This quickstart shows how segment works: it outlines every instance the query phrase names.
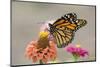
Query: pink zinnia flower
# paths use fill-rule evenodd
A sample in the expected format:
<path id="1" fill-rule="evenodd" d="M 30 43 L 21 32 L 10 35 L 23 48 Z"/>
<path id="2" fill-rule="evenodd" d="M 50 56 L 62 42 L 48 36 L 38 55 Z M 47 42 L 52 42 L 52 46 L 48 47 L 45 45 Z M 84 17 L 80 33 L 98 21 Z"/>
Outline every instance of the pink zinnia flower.
<path id="1" fill-rule="evenodd" d="M 43 49 L 44 48 L 37 48 L 37 41 L 31 41 L 28 45 L 26 49 L 26 56 L 34 62 L 38 62 L 36 61 L 40 60 L 44 63 L 47 63 L 47 61 L 52 60 L 54 60 L 55 59 L 57 54 L 55 53 L 57 53 L 56 50 L 55 43 L 53 41 L 49 41 L 49 45 L 51 45 L 47 47 Z"/>
<path id="2" fill-rule="evenodd" d="M 57 56 L 56 45 L 54 38 L 53 38 L 51 34 L 50 36 L 50 32 L 49 34 L 47 23 L 43 25 L 40 29 L 39 36 L 37 41 L 31 41 L 28 45 L 26 49 L 26 56 L 34 62 L 40 61 L 40 64 L 46 63 L 51 60 L 55 60 L 56 56 Z"/>
<path id="3" fill-rule="evenodd" d="M 88 51 L 87 50 L 82 48 L 78 45 L 75 46 L 74 44 L 69 44 L 66 48 L 65 46 L 65 50 L 73 55 L 75 59 L 78 59 L 80 57 L 84 57 L 89 55 Z"/>

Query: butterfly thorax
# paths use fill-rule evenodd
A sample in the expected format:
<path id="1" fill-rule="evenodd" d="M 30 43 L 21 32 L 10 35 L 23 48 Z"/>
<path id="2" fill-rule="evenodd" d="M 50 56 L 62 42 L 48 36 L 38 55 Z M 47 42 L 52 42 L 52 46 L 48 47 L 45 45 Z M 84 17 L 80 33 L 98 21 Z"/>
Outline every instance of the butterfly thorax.
<path id="1" fill-rule="evenodd" d="M 56 30 L 56 27 L 49 23 L 50 30 L 49 30 L 51 34 Z"/>

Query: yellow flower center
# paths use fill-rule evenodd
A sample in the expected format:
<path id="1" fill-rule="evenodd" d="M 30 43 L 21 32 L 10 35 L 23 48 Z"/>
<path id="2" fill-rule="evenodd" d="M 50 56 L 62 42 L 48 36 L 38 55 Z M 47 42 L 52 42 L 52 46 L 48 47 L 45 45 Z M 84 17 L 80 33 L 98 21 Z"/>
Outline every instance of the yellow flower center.
<path id="1" fill-rule="evenodd" d="M 39 34 L 39 37 L 42 38 L 47 37 L 49 34 L 49 32 L 43 31 L 42 30 Z"/>

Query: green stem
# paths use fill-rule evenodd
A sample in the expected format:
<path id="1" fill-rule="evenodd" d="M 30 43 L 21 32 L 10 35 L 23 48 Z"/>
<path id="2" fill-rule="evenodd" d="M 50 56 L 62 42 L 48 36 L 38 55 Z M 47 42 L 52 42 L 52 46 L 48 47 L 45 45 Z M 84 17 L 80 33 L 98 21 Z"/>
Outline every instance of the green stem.
<path id="1" fill-rule="evenodd" d="M 74 63 L 75 62 L 78 60 L 79 56 L 75 54 L 73 54 Z"/>
<path id="2" fill-rule="evenodd" d="M 43 64 L 42 60 L 40 60 L 39 63 L 42 64 Z"/>

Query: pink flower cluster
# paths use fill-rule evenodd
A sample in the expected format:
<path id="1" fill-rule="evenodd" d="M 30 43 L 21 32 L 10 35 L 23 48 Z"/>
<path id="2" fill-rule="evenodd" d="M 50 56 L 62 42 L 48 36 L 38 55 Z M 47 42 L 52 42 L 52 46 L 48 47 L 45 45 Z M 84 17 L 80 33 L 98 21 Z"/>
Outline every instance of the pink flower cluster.
<path id="1" fill-rule="evenodd" d="M 47 61 L 52 60 L 54 60 L 55 59 L 57 54 L 55 53 L 57 53 L 56 49 L 55 44 L 53 41 L 49 41 L 50 46 L 47 47 L 43 49 L 44 48 L 37 48 L 37 41 L 31 41 L 28 45 L 26 49 L 26 56 L 34 62 L 40 61 L 40 59 L 43 63 L 47 63 Z"/>

